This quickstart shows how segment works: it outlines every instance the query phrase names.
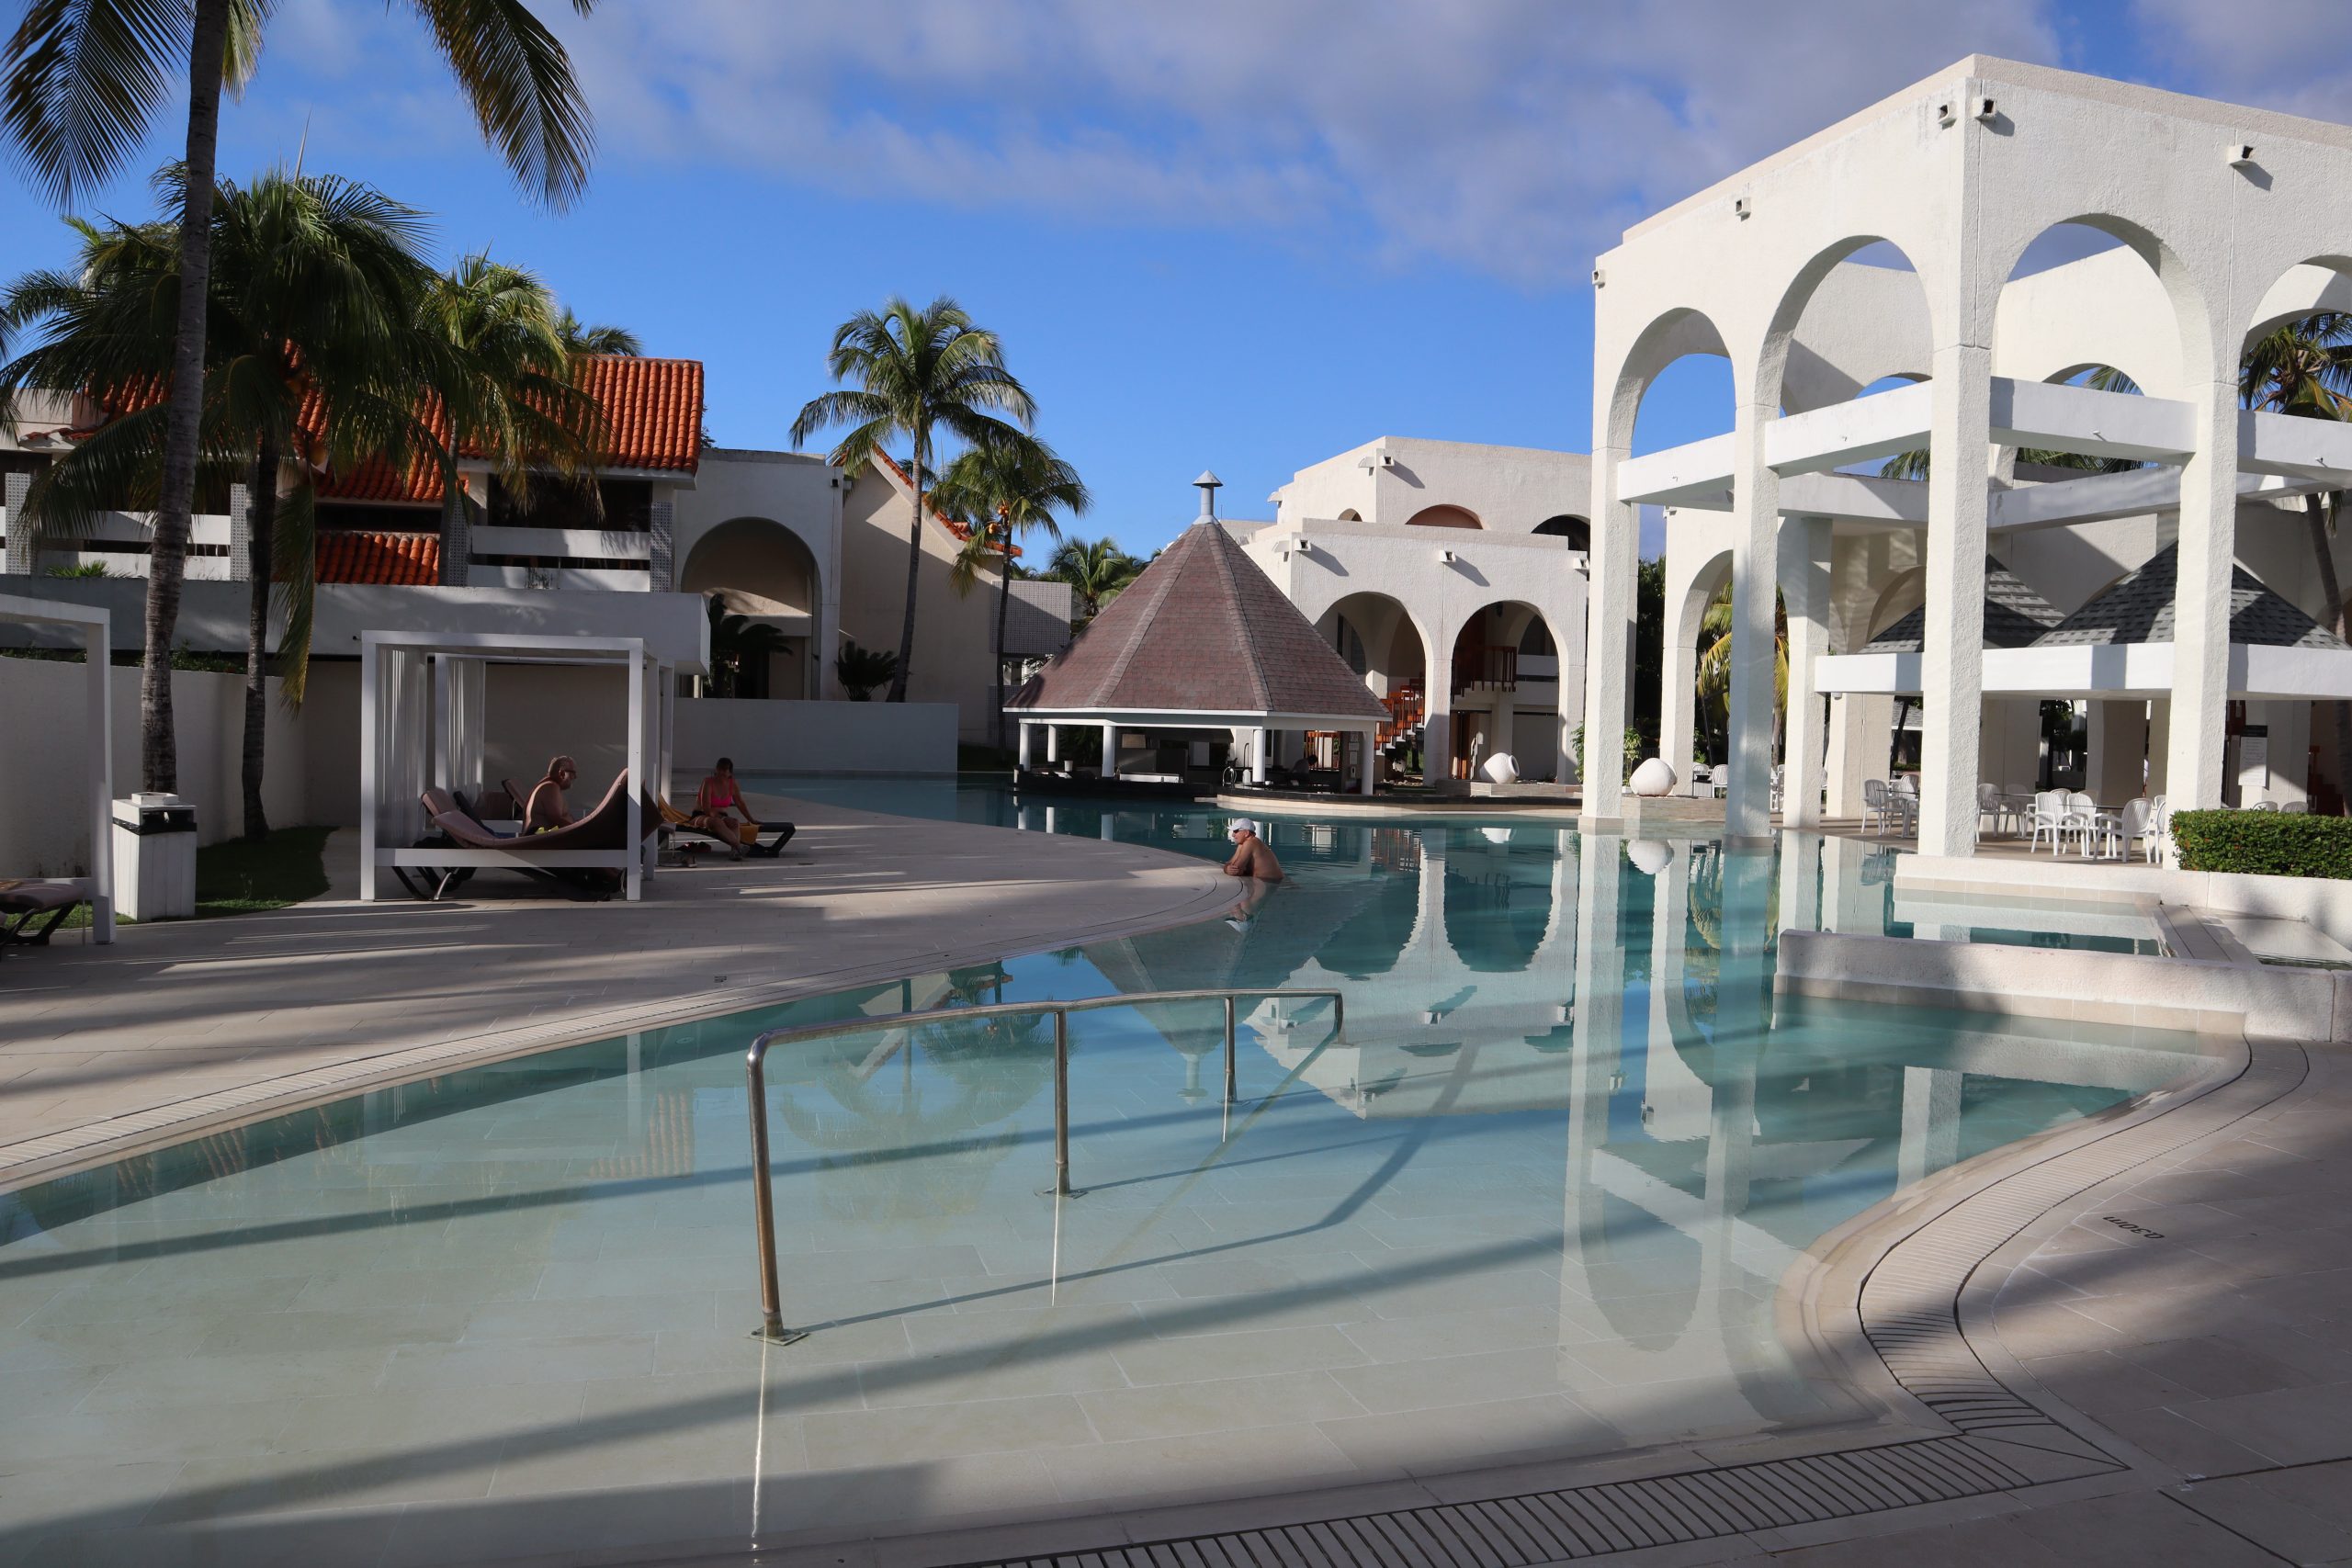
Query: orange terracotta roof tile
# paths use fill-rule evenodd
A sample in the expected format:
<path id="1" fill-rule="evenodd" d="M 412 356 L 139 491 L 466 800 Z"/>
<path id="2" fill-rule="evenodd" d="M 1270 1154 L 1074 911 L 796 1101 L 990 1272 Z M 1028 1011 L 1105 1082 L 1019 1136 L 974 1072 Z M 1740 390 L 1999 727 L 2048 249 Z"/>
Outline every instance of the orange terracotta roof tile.
<path id="1" fill-rule="evenodd" d="M 434 585 L 439 581 L 440 541 L 436 535 L 333 530 L 319 534 L 316 557 L 317 581 L 401 585 Z"/>

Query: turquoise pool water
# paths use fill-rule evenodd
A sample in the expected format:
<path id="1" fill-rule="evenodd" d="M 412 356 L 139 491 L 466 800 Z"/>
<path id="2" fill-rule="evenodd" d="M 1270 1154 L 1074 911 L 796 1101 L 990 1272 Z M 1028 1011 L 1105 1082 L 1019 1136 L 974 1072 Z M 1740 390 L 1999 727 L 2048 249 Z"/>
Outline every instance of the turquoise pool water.
<path id="1" fill-rule="evenodd" d="M 1076 1512 L 1175 1495 L 1292 1488 L 1495 1461 L 1874 1421 L 1877 1413 L 1783 1335 L 1782 1292 L 1805 1247 L 1908 1181 L 2196 1071 L 2194 1041 L 2163 1033 L 1775 998 L 1770 982 L 1776 931 L 1884 897 L 1839 851 L 1659 847 L 1510 822 L 1276 824 L 1290 879 L 1248 915 L 594 1043 L 377 1092 L 0 1198 L 0 1558 L 15 1561 L 426 1562 L 811 1539 L 817 1532 L 908 1529 L 1005 1508 Z M 1237 1102 L 1223 1102 L 1218 1010 L 1161 1004 L 1072 1019 L 1073 1201 L 1039 1197 L 1052 1177 L 1050 1033 L 1023 1021 L 864 1030 L 771 1058 L 770 1118 L 786 1315 L 816 1332 L 786 1349 L 757 1344 L 742 1049 L 762 1027 L 987 1000 L 1091 997 L 1191 987 L 1340 987 L 1349 998 L 1344 1036 L 1323 1004 L 1244 1003 Z M 1056 805 L 1054 828 L 1217 855 L 1222 813 Z M 862 784 L 855 803 L 995 820 L 1032 811 L 986 791 L 882 796 Z"/>

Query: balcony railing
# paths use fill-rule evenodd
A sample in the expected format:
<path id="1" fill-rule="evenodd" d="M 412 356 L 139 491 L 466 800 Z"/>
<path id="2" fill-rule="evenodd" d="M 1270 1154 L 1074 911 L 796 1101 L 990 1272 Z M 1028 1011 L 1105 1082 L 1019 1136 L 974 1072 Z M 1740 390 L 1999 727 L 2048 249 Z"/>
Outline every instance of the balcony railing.
<path id="1" fill-rule="evenodd" d="M 1468 691 L 1512 691 L 1518 686 L 1518 649 L 1512 646 L 1494 645 L 1472 645 L 1457 649 L 1453 665 L 1453 690 L 1457 693 Z"/>

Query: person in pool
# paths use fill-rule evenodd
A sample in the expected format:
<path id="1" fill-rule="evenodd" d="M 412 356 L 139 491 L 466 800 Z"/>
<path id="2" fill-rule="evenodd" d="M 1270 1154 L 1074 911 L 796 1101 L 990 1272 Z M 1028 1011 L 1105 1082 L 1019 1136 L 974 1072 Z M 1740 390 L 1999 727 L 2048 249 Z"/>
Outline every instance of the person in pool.
<path id="1" fill-rule="evenodd" d="M 1283 881 L 1284 874 L 1272 851 L 1258 834 L 1255 820 L 1242 818 L 1232 820 L 1227 830 L 1229 840 L 1236 846 L 1234 854 L 1223 867 L 1226 875 L 1250 878 L 1265 882 Z"/>
<path id="2" fill-rule="evenodd" d="M 524 832 L 527 834 L 549 831 L 571 825 L 573 820 L 563 794 L 579 777 L 576 761 L 569 755 L 559 755 L 551 759 L 542 778 L 533 786 L 524 809 Z"/>
<path id="3" fill-rule="evenodd" d="M 782 847 L 780 840 L 774 848 L 763 849 L 758 842 L 763 826 L 752 817 L 736 780 L 731 758 L 721 756 L 700 787 L 691 822 L 694 827 L 741 846 L 737 852 L 773 855 Z"/>

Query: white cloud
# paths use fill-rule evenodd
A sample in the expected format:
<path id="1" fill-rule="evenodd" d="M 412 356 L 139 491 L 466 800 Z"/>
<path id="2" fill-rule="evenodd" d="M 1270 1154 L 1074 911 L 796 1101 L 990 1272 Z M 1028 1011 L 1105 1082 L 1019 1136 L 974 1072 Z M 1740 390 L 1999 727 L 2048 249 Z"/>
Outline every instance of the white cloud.
<path id="1" fill-rule="evenodd" d="M 2134 0 L 2133 19 L 2155 60 L 2192 85 L 2190 89 L 2223 99 L 2338 122 L 2352 119 L 2352 35 L 2341 0 L 2257 0 L 2252 4 L 2223 5 L 2214 0 Z"/>

